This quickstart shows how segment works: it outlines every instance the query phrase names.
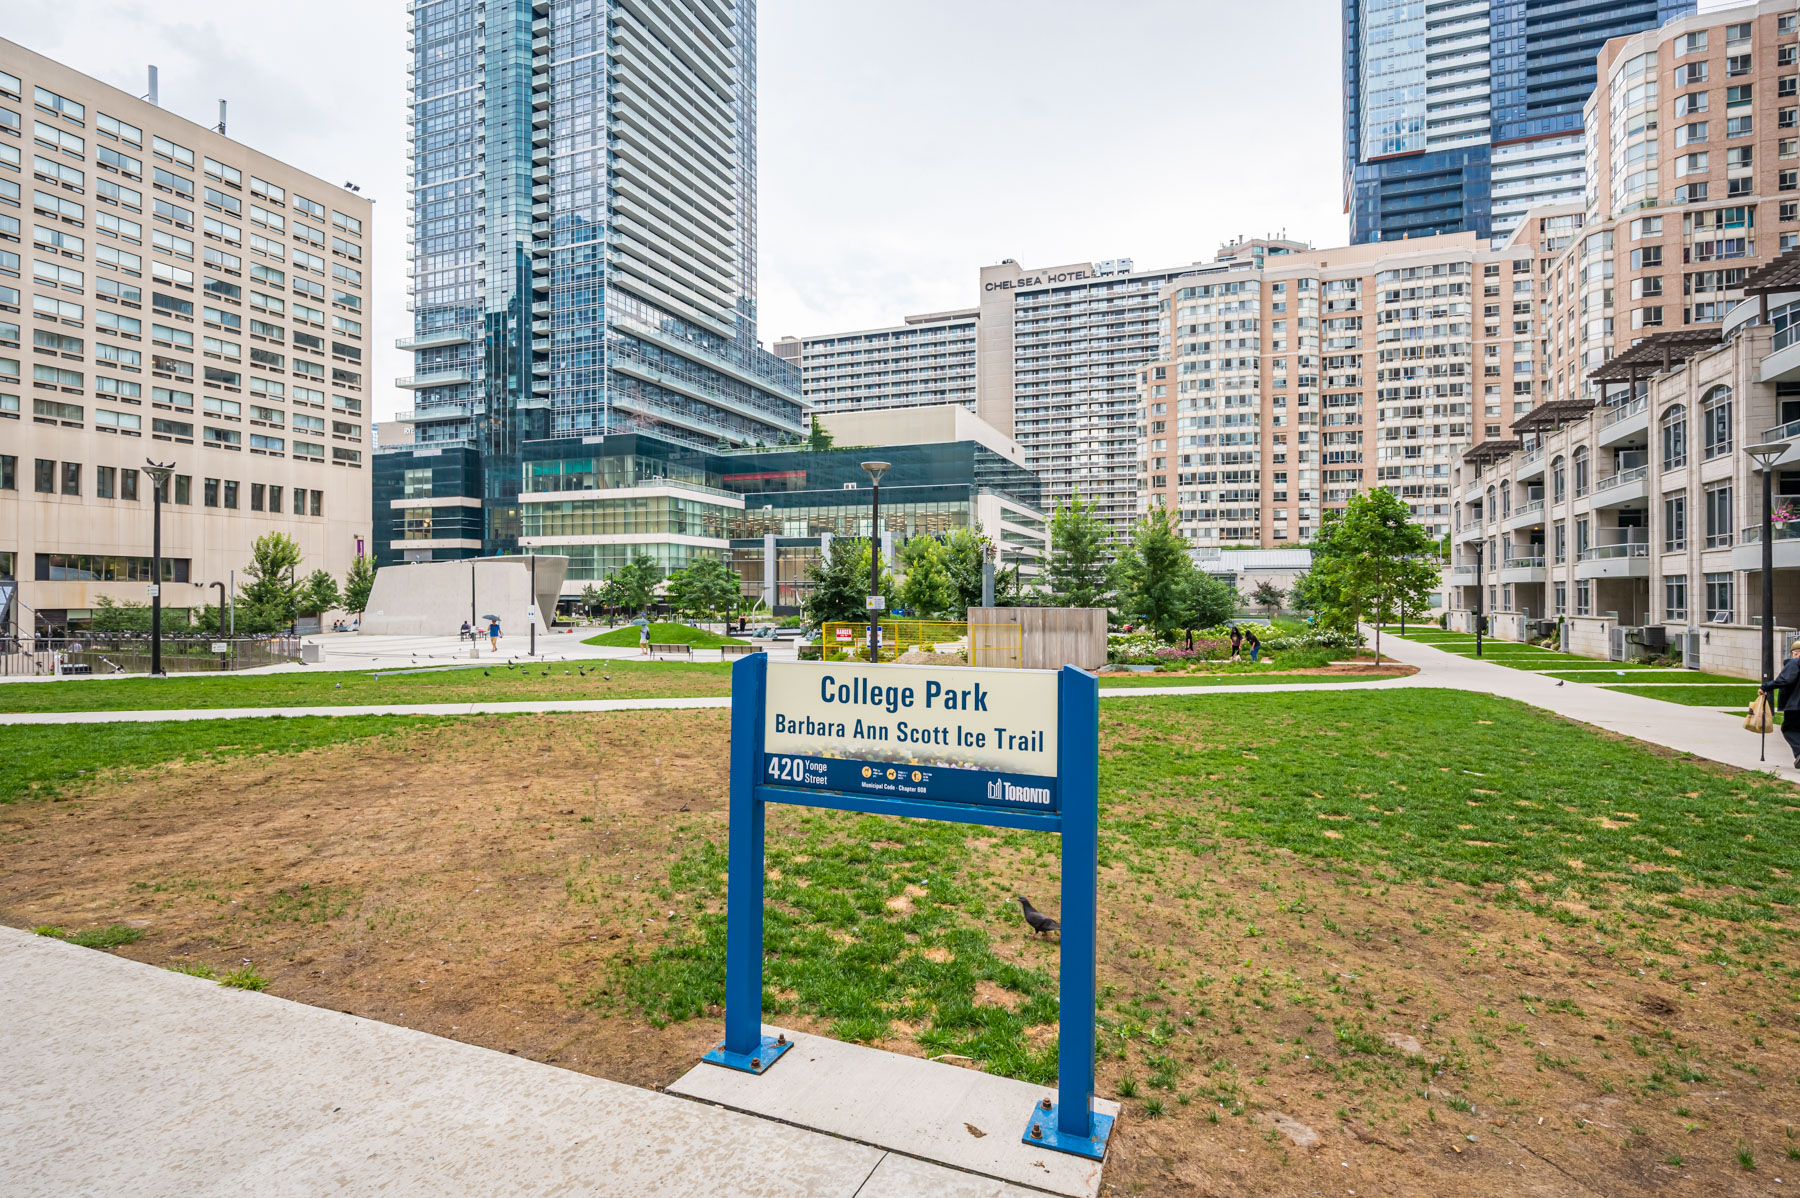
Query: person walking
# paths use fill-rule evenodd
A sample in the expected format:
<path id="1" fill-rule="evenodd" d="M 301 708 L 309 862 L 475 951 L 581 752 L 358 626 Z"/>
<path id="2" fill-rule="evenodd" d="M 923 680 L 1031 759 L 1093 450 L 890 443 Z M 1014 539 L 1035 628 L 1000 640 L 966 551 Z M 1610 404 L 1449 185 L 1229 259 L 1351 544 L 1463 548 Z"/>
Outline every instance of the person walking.
<path id="1" fill-rule="evenodd" d="M 1243 643 L 1248 648 L 1250 655 L 1250 662 L 1254 664 L 1258 663 L 1261 644 L 1253 629 L 1246 629 Z"/>
<path id="2" fill-rule="evenodd" d="M 490 638 L 491 649 L 496 653 L 498 648 L 498 641 L 501 635 L 500 621 L 496 618 L 491 620 L 488 629 L 488 634 Z"/>
<path id="3" fill-rule="evenodd" d="M 649 655 L 650 637 L 649 624 L 646 618 L 646 622 L 640 626 L 640 635 L 639 642 L 641 655 Z"/>
<path id="4" fill-rule="evenodd" d="M 1760 688 L 1764 693 L 1777 692 L 1774 709 L 1782 715 L 1781 733 L 1794 755 L 1796 768 L 1800 768 L 1800 640 L 1795 640 L 1790 647 L 1790 655 L 1774 679 L 1761 684 Z"/>
<path id="5" fill-rule="evenodd" d="M 1229 637 L 1231 652 L 1230 662 L 1235 663 L 1240 662 L 1243 639 L 1242 631 L 1233 623 L 1229 630 Z"/>

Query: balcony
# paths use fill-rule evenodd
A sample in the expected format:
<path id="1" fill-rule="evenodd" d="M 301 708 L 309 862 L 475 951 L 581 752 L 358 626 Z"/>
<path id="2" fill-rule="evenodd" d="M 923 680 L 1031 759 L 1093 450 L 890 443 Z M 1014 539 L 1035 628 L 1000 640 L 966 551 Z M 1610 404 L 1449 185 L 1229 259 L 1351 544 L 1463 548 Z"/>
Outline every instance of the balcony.
<path id="1" fill-rule="evenodd" d="M 1502 530 L 1511 531 L 1541 525 L 1545 502 L 1541 497 L 1513 508 L 1512 514 L 1501 521 Z"/>
<path id="2" fill-rule="evenodd" d="M 1545 558 L 1541 555 L 1537 556 L 1506 557 L 1497 573 L 1499 582 L 1503 584 L 1543 584 L 1546 579 Z"/>
<path id="3" fill-rule="evenodd" d="M 403 350 L 416 350 L 462 344 L 472 341 L 472 335 L 465 329 L 445 329 L 430 332 L 425 334 L 399 338 L 395 342 L 396 348 Z"/>
<path id="4" fill-rule="evenodd" d="M 1647 495 L 1647 483 L 1648 467 L 1644 465 L 1620 471 L 1597 480 L 1592 491 L 1592 508 L 1597 509 L 1626 506 L 1644 501 Z"/>
<path id="5" fill-rule="evenodd" d="M 1522 483 L 1530 479 L 1542 478 L 1544 473 L 1544 448 L 1541 443 L 1522 453 L 1515 471 L 1515 480 Z"/>
<path id="6" fill-rule="evenodd" d="M 440 371 L 395 379 L 395 386 L 404 389 L 418 389 L 465 384 L 473 382 L 473 376 L 467 368 L 459 368 L 451 370 Z"/>
<path id="7" fill-rule="evenodd" d="M 1772 547 L 1773 567 L 1778 570 L 1800 568 L 1800 520 L 1773 526 Z M 1755 525 L 1743 529 L 1739 541 L 1732 554 L 1732 569 L 1760 572 L 1762 564 L 1761 526 Z"/>
<path id="8" fill-rule="evenodd" d="M 1646 444 L 1648 435 L 1648 395 L 1605 412 L 1596 439 L 1597 447 L 1605 447 L 1623 443 Z"/>
<path id="9" fill-rule="evenodd" d="M 1650 545 L 1644 539 L 1631 541 L 1599 544 L 1581 551 L 1578 556 L 1575 573 L 1577 580 L 1604 578 L 1649 578 Z"/>
<path id="10" fill-rule="evenodd" d="M 1473 565 L 1454 565 L 1444 570 L 1444 579 L 1446 584 L 1454 587 L 1476 585 L 1476 572 Z"/>

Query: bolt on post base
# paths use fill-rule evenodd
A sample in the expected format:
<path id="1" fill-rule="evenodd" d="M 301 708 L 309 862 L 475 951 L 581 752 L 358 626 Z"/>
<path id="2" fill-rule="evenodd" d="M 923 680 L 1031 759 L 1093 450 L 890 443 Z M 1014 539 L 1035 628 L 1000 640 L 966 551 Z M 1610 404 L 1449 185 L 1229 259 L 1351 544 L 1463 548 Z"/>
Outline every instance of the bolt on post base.
<path id="1" fill-rule="evenodd" d="M 1116 1117 L 1091 1111 L 1088 1117 L 1090 1134 L 1086 1136 L 1068 1134 L 1058 1131 L 1058 1114 L 1056 1102 L 1046 1098 L 1033 1108 L 1030 1121 L 1022 1137 L 1023 1143 L 1083 1157 L 1098 1161 L 1103 1159 Z"/>
<path id="2" fill-rule="evenodd" d="M 762 1036 L 760 1049 L 750 1054 L 743 1054 L 728 1052 L 723 1041 L 703 1056 L 702 1061 L 753 1074 L 762 1074 L 793 1046 L 784 1034 L 777 1037 Z"/>

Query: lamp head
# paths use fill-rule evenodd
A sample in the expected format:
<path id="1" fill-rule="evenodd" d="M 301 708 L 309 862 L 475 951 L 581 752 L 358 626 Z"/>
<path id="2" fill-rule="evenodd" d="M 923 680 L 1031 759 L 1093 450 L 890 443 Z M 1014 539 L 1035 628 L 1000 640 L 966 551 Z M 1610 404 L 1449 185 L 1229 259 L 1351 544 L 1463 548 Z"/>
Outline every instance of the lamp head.
<path id="1" fill-rule="evenodd" d="M 160 464 L 146 459 L 145 472 L 150 475 L 154 484 L 159 488 L 165 485 L 174 472 L 174 463 Z"/>
<path id="2" fill-rule="evenodd" d="M 1759 469 L 1766 472 L 1770 469 L 1775 460 L 1790 448 L 1790 443 L 1785 441 L 1755 444 L 1746 447 L 1745 452 L 1756 464 Z"/>
<path id="3" fill-rule="evenodd" d="M 878 485 L 882 477 L 892 464 L 885 461 L 865 461 L 860 463 L 861 468 L 869 475 L 873 484 Z"/>

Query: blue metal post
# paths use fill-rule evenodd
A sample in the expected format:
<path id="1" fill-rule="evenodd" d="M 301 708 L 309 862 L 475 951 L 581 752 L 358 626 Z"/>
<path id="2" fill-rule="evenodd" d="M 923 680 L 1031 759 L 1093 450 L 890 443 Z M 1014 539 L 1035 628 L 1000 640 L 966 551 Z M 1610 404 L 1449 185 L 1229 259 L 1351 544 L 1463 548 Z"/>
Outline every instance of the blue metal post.
<path id="1" fill-rule="evenodd" d="M 1093 1138 L 1092 1104 L 1095 1048 L 1097 909 L 1097 815 L 1098 706 L 1097 677 L 1071 666 L 1059 672 L 1059 777 L 1062 825 L 1062 869 L 1057 1130 L 1062 1136 Z"/>
<path id="2" fill-rule="evenodd" d="M 756 798 L 766 687 L 767 656 L 753 653 L 735 663 L 732 673 L 731 739 L 726 1011 L 726 1051 L 749 1056 L 761 1045 L 761 1029 L 764 881 L 764 804 Z"/>
<path id="3" fill-rule="evenodd" d="M 767 654 L 757 653 L 739 659 L 732 671 L 730 790 L 725 1041 L 705 1056 L 708 1061 L 749 1072 L 762 1073 L 789 1047 L 789 1042 L 761 1035 L 763 956 L 765 802 L 756 795 L 763 763 L 763 729 L 767 684 Z"/>

